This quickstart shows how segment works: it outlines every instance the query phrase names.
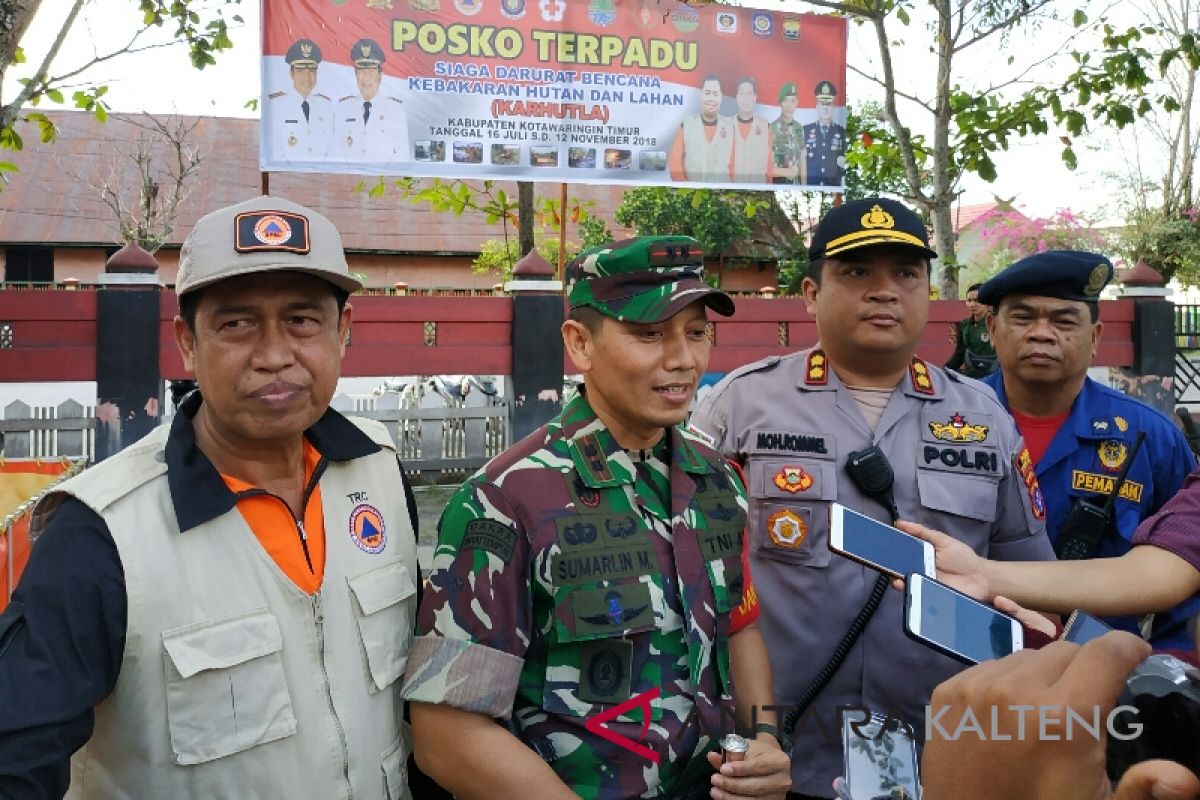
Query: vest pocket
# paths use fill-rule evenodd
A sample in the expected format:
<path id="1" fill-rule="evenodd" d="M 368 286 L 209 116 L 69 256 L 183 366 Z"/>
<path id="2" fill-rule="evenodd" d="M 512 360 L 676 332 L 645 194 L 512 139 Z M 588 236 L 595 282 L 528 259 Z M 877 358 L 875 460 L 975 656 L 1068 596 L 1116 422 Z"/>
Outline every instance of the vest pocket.
<path id="1" fill-rule="evenodd" d="M 282 636 L 277 620 L 264 608 L 163 632 L 168 723 L 177 765 L 191 765 L 213 760 L 292 735 L 297 729 L 281 657 Z"/>
<path id="2" fill-rule="evenodd" d="M 348 579 L 349 588 L 355 599 L 355 613 L 371 683 L 368 692 L 374 695 L 387 688 L 404 674 L 413 633 L 416 588 L 407 566 L 399 560 Z"/>
<path id="3" fill-rule="evenodd" d="M 410 800 L 411 796 L 408 786 L 407 775 L 407 760 L 411 752 L 411 729 L 409 723 L 400 720 L 401 731 L 400 736 L 393 742 L 383 754 L 381 761 L 387 800 Z"/>

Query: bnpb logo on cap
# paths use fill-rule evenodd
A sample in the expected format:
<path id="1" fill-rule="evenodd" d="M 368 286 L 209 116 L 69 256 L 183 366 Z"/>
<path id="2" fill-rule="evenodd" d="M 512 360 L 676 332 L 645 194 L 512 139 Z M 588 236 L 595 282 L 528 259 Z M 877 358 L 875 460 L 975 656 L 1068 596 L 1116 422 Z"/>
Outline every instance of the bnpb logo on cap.
<path id="1" fill-rule="evenodd" d="M 376 554 L 382 551 L 386 544 L 386 527 L 381 513 L 374 507 L 368 504 L 359 504 L 352 510 L 349 522 L 350 534 L 353 541 L 358 548 L 370 554 Z"/>
<path id="2" fill-rule="evenodd" d="M 310 250 L 308 219 L 302 215 L 280 211 L 253 211 L 237 215 L 234 222 L 235 232 L 234 246 L 237 253 L 246 253 L 260 251 L 280 251 L 307 254 Z"/>

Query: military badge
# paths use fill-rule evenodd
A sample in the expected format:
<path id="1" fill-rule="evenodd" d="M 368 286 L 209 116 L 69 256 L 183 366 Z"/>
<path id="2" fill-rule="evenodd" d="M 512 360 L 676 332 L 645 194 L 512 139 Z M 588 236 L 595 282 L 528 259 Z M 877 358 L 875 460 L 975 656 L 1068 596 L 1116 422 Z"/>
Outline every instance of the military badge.
<path id="1" fill-rule="evenodd" d="M 798 466 L 790 467 L 785 465 L 773 478 L 773 483 L 779 489 L 793 494 L 804 491 L 812 487 L 814 478 L 802 467 Z"/>
<path id="2" fill-rule="evenodd" d="M 593 489 L 584 489 L 578 493 L 578 498 L 581 504 L 589 508 L 595 508 L 599 506 L 601 499 L 599 492 Z"/>
<path id="3" fill-rule="evenodd" d="M 914 358 L 910 366 L 910 374 L 913 387 L 915 391 L 924 394 L 934 394 L 934 388 L 931 377 L 929 373 L 928 367 L 920 358 Z M 891 219 L 890 214 L 887 218 Z"/>
<path id="4" fill-rule="evenodd" d="M 806 384 L 811 385 L 826 385 L 828 381 L 828 371 L 827 358 L 822 350 L 813 350 L 809 355 L 807 360 L 806 377 Z"/>
<path id="5" fill-rule="evenodd" d="M 1123 432 L 1127 432 L 1129 428 L 1129 425 L 1126 419 L 1120 416 L 1114 417 L 1114 421 L 1119 431 Z"/>
<path id="6" fill-rule="evenodd" d="M 525 15 L 525 6 L 526 0 L 500 0 L 500 10 L 502 15 L 507 18 L 515 20 L 520 19 Z"/>
<path id="7" fill-rule="evenodd" d="M 766 12 L 754 12 L 751 19 L 752 23 L 751 28 L 754 35 L 761 38 L 767 38 L 771 36 L 773 32 L 773 23 L 772 16 Z"/>
<path id="8" fill-rule="evenodd" d="M 722 11 L 716 14 L 716 32 L 722 34 L 736 34 L 738 29 L 738 19 L 736 14 L 730 11 Z"/>
<path id="9" fill-rule="evenodd" d="M 957 413 L 951 416 L 947 423 L 929 422 L 929 428 L 931 433 L 936 439 L 957 442 L 981 442 L 986 440 L 989 432 L 988 426 L 969 424 L 962 414 Z"/>
<path id="10" fill-rule="evenodd" d="M 775 545 L 789 549 L 799 549 L 804 543 L 807 537 L 808 529 L 807 525 L 801 517 L 789 509 L 783 509 L 772 514 L 767 521 L 768 534 Z"/>
<path id="11" fill-rule="evenodd" d="M 1098 450 L 1098 456 L 1101 463 L 1104 468 L 1111 471 L 1119 471 L 1127 456 L 1127 448 L 1125 444 L 1117 440 L 1107 440 L 1100 443 Z"/>
<path id="12" fill-rule="evenodd" d="M 1096 419 L 1092 423 L 1093 432 L 1106 432 L 1110 428 L 1108 421 Z"/>
<path id="13" fill-rule="evenodd" d="M 1098 296 L 1108 281 L 1108 266 L 1104 264 L 1098 264 L 1090 273 L 1088 281 L 1083 290 L 1083 294 L 1087 296 Z"/>
<path id="14" fill-rule="evenodd" d="M 626 639 L 602 639 L 585 642 L 581 649 L 581 681 L 579 697 L 586 702 L 611 703 L 626 699 L 630 696 L 631 671 L 633 643 Z"/>
<path id="15" fill-rule="evenodd" d="M 646 583 L 636 583 L 622 588 L 581 591 L 575 593 L 573 599 L 573 609 L 577 620 L 587 626 L 608 630 L 624 627 L 635 620 L 648 622 L 653 620 L 653 614 L 645 614 L 650 608 L 649 588 Z M 638 620 L 644 616 L 648 616 L 650 620 Z M 582 630 L 578 632 L 593 632 Z"/>
<path id="16" fill-rule="evenodd" d="M 381 514 L 375 507 L 367 504 L 359 504 L 352 510 L 349 520 L 350 535 L 355 545 L 366 553 L 377 554 L 383 550 L 386 544 L 386 527 Z"/>

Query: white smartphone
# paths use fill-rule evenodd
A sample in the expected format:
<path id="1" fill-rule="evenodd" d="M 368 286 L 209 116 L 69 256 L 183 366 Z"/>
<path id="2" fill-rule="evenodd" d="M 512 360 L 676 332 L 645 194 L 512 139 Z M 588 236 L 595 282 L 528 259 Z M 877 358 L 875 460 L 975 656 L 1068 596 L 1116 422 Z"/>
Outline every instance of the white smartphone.
<path id="1" fill-rule="evenodd" d="M 916 744 L 911 728 L 899 720 L 862 708 L 842 708 L 845 796 L 863 800 L 918 800 L 920 795 Z"/>
<path id="2" fill-rule="evenodd" d="M 829 546 L 832 551 L 896 578 L 902 578 L 912 572 L 935 578 L 935 558 L 932 544 L 905 533 L 896 528 L 849 509 L 837 503 L 831 505 L 831 520 Z"/>
<path id="3" fill-rule="evenodd" d="M 951 657 L 968 664 L 1001 658 L 1023 649 L 1023 628 L 1016 619 L 936 581 L 914 573 L 907 578 L 906 587 L 905 631 L 911 637 Z"/>

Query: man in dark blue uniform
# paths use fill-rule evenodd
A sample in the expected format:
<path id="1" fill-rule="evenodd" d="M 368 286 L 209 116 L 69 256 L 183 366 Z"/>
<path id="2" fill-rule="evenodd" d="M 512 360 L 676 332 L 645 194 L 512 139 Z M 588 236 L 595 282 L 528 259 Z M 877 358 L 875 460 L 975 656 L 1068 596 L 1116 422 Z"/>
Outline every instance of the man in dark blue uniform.
<path id="1" fill-rule="evenodd" d="M 804 143 L 806 151 L 806 163 L 807 185 L 842 186 L 845 164 L 846 135 L 844 127 L 833 121 L 834 105 L 838 90 L 830 80 L 822 80 L 815 87 L 817 122 L 804 125 Z"/>
<path id="2" fill-rule="evenodd" d="M 1012 415 L 1027 444 L 1038 482 L 1044 489 L 1048 535 L 1064 556 L 1061 539 L 1079 528 L 1067 522 L 1076 506 L 1086 501 L 1101 508 L 1109 494 L 1118 491 L 1101 537 L 1085 557 L 1116 557 L 1129 551 L 1135 528 L 1174 495 L 1196 463 L 1181 432 L 1157 410 L 1086 377 L 1103 329 L 1098 319 L 1098 295 L 1114 274 L 1111 263 L 1102 255 L 1077 251 L 1048 251 L 1018 261 L 980 287 L 979 302 L 994 309 L 987 326 L 1002 369 L 984 379 Z M 1158 648 L 1190 649 L 1192 642 L 1185 622 L 1200 609 L 1200 600 L 1194 599 L 1154 617 L 1148 639 Z M 1109 618 L 1112 625 L 1137 632 L 1139 623 L 1135 617 Z M 1116 478 L 1131 460 L 1125 481 L 1117 489 Z M 1146 433 L 1141 445 L 1134 451 L 1138 432 Z"/>

